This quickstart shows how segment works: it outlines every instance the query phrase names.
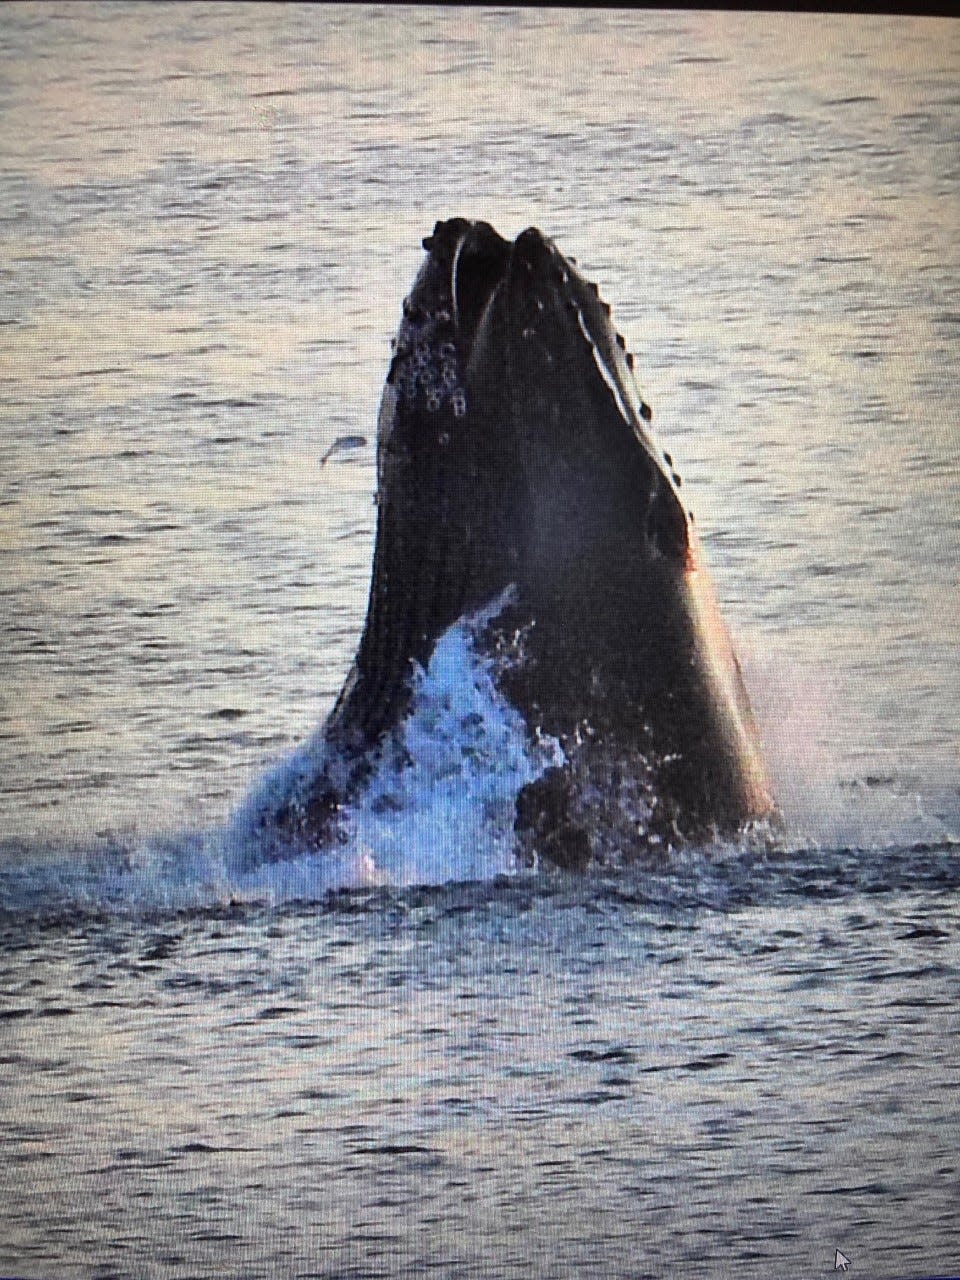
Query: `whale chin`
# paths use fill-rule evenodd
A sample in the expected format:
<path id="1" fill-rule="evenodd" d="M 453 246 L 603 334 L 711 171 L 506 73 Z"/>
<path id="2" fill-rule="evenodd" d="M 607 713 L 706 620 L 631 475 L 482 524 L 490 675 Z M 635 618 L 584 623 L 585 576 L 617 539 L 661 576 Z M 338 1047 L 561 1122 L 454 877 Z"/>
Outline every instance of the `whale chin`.
<path id="1" fill-rule="evenodd" d="M 315 770 L 266 817 L 297 847 L 321 845 L 335 837 L 345 808 L 359 797 L 388 744 L 401 745 L 418 674 L 427 670 L 440 638 L 467 619 L 478 658 L 491 664 L 499 695 L 520 718 L 530 743 L 553 742 L 552 762 L 517 791 L 513 823 L 517 858 L 572 866 L 623 861 L 669 845 L 735 835 L 747 824 L 776 816 L 749 699 L 702 560 L 691 514 L 680 499 L 681 480 L 650 434 L 651 413 L 633 380 L 633 362 L 596 287 L 539 231 L 531 227 L 510 243 L 486 223 L 457 218 L 435 224 L 394 341 L 378 426 L 378 522 L 368 612 L 356 659 L 324 728 Z"/>

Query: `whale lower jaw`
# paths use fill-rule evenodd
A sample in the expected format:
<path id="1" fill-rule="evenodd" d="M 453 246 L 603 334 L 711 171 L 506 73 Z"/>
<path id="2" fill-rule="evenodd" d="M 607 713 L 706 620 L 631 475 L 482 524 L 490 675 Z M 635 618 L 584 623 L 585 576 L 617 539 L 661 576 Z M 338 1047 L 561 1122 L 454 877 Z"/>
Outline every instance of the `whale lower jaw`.
<path id="1" fill-rule="evenodd" d="M 487 225 L 456 218 L 435 227 L 398 330 L 378 424 L 378 524 L 367 619 L 354 665 L 318 740 L 314 767 L 264 819 L 296 845 L 321 844 L 343 834 L 363 799 L 383 783 L 384 760 L 407 769 L 424 677 L 457 628 L 464 629 L 507 717 L 521 730 L 533 773 L 516 772 L 511 825 L 514 855 L 527 862 L 543 859 L 567 866 L 613 861 L 679 843 L 735 834 L 748 824 L 776 815 L 746 690 L 702 561 L 692 519 L 680 499 L 680 477 L 649 431 L 650 411 L 633 381 L 632 362 L 595 287 L 535 228 L 508 243 Z"/>

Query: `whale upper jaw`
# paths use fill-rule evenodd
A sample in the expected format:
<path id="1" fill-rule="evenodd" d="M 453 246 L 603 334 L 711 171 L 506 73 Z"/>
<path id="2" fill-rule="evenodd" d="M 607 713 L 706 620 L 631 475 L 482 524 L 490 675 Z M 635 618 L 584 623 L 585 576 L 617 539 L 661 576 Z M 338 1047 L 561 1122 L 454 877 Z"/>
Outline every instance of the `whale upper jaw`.
<path id="1" fill-rule="evenodd" d="M 624 419 L 639 425 L 651 416 L 636 387 L 623 340 L 611 325 L 610 307 L 601 300 L 596 286 L 578 272 L 574 262 L 564 256 L 553 241 L 531 226 L 510 243 L 485 222 L 454 218 L 436 223 L 433 233 L 422 241 L 427 254 L 405 305 L 405 314 L 438 314 L 451 317 L 461 358 L 468 367 L 476 367 L 486 334 L 485 326 L 499 297 L 508 298 L 515 322 L 529 338 L 566 313 L 570 334 L 590 348 L 600 376 Z"/>
<path id="2" fill-rule="evenodd" d="M 390 386 L 402 381 L 395 376 L 412 347 L 426 348 L 425 360 L 437 366 L 440 390 L 425 401 L 428 409 L 444 406 L 444 384 L 452 388 L 449 402 L 468 428 L 502 436 L 512 418 L 515 438 L 503 445 L 529 459 L 542 448 L 587 474 L 596 471 L 598 460 L 609 459 L 608 480 L 618 490 L 627 479 L 633 490 L 633 501 L 647 525 L 649 555 L 666 555 L 690 566 L 693 531 L 679 495 L 680 480 L 650 434 L 651 410 L 643 399 L 632 372 L 633 359 L 613 325 L 610 310 L 595 285 L 538 229 L 531 226 L 510 243 L 485 222 L 455 218 L 439 222 L 423 243 L 427 254 L 405 304 L 381 420 L 381 454 L 389 455 L 393 416 Z M 549 401 L 565 388 L 582 409 L 577 432 L 556 420 Z M 511 388 L 511 403 L 504 403 L 501 385 L 505 379 Z M 478 403 L 485 408 L 496 406 L 495 415 L 472 412 Z M 517 387 L 528 397 L 525 407 L 518 407 Z M 539 388 L 544 390 L 544 404 L 535 404 Z"/>

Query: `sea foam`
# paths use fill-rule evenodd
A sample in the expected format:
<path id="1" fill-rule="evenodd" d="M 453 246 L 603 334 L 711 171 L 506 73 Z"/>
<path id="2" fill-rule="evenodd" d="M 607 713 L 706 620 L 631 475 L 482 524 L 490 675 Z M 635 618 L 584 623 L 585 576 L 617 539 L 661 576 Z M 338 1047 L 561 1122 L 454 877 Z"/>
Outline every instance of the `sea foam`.
<path id="1" fill-rule="evenodd" d="M 300 852 L 284 847 L 263 816 L 303 794 L 322 766 L 329 747 L 321 730 L 266 775 L 255 787 L 223 834 L 224 864 L 247 868 L 237 878 L 245 887 L 256 884 L 264 888 L 308 875 L 313 888 L 370 884 L 403 885 L 486 879 L 516 870 L 513 829 L 517 792 L 563 758 L 558 742 L 549 738 L 531 738 L 521 714 L 500 695 L 496 682 L 500 660 L 480 656 L 475 642 L 479 631 L 507 602 L 507 592 L 476 613 L 453 624 L 437 641 L 426 669 L 413 668 L 411 709 L 398 730 L 386 738 L 362 790 L 342 814 L 341 839 L 321 852 Z"/>

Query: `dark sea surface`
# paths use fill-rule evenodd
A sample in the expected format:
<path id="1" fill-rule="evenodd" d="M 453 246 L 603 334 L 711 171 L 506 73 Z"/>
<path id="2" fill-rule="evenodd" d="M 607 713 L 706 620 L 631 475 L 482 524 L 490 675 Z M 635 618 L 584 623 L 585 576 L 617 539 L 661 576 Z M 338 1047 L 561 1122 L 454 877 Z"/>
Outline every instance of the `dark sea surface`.
<path id="1" fill-rule="evenodd" d="M 839 1248 L 857 1279 L 960 1274 L 960 439 L 956 397 L 960 314 L 960 27 L 924 18 L 667 12 L 196 5 L 6 5 L 0 16 L 0 1275 L 106 1280 L 110 1277 L 803 1277 L 832 1275 Z M 619 875 L 518 874 L 506 821 L 524 765 L 508 720 L 484 705 L 490 741 L 468 756 L 458 735 L 468 657 L 452 641 L 423 684 L 433 718 L 388 818 L 358 807 L 352 841 L 331 855 L 236 865 L 252 802 L 322 721 L 340 687 L 364 621 L 375 520 L 375 415 L 401 305 L 437 217 L 485 217 L 507 236 L 537 224 L 597 282 L 632 350 L 660 440 L 677 460 L 763 731 L 787 830 L 777 844 L 690 850 Z"/>

